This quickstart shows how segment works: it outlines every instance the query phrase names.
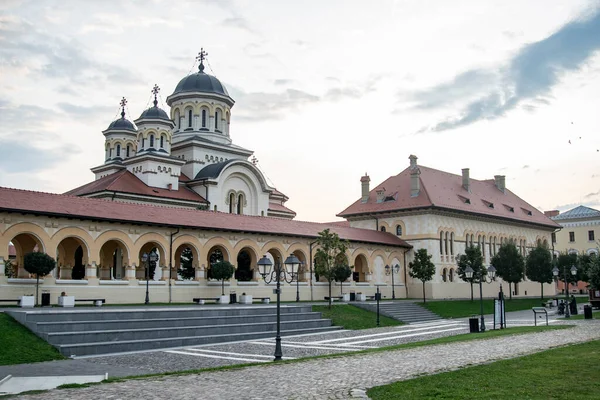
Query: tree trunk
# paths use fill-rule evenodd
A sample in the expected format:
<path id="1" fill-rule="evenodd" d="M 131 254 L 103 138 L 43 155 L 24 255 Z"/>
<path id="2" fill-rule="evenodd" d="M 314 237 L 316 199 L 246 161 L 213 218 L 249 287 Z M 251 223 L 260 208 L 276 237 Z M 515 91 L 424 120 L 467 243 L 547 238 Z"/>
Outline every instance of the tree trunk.
<path id="1" fill-rule="evenodd" d="M 38 302 L 38 296 L 39 280 L 39 276 L 40 275 L 36 274 L 36 293 L 35 306 L 37 307 L 39 303 Z"/>
<path id="2" fill-rule="evenodd" d="M 340 284 L 340 294 L 343 295 L 343 281 L 341 281 Z"/>
<path id="3" fill-rule="evenodd" d="M 222 279 L 222 297 L 224 294 L 224 279 Z"/>
<path id="4" fill-rule="evenodd" d="M 330 310 L 332 306 L 332 282 L 333 281 L 329 280 L 329 297 L 328 306 Z"/>
<path id="5" fill-rule="evenodd" d="M 425 291 L 425 281 L 421 282 L 423 283 L 423 297 L 424 303 L 426 302 Z"/>
<path id="6" fill-rule="evenodd" d="M 475 300 L 474 299 L 473 294 L 473 284 L 472 279 L 470 283 L 471 295 L 471 301 Z"/>
<path id="7" fill-rule="evenodd" d="M 539 283 L 541 284 L 541 296 L 542 302 L 544 298 L 543 291 L 543 282 Z"/>
<path id="8" fill-rule="evenodd" d="M 509 300 L 512 300 L 512 282 L 508 282 L 509 284 Z"/>

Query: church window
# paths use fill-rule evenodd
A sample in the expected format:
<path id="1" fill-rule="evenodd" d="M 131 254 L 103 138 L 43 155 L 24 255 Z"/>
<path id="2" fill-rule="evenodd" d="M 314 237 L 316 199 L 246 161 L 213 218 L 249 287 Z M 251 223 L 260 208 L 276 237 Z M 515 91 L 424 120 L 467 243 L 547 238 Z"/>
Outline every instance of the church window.
<path id="1" fill-rule="evenodd" d="M 128 144 L 126 148 L 126 157 L 130 157 L 130 145 Z"/>
<path id="2" fill-rule="evenodd" d="M 454 255 L 454 234 L 452 231 L 450 234 L 450 254 L 453 255 Z"/>
<path id="3" fill-rule="evenodd" d="M 442 278 L 443 282 L 446 282 L 447 280 L 447 270 L 445 267 L 442 272 Z"/>
<path id="4" fill-rule="evenodd" d="M 234 193 L 230 193 L 229 198 L 229 213 L 234 213 L 235 207 L 235 195 Z"/>
<path id="5" fill-rule="evenodd" d="M 116 149 L 116 156 L 119 157 L 120 157 L 121 153 L 120 155 L 121 151 L 121 147 L 120 144 L 117 144 Z"/>
<path id="6" fill-rule="evenodd" d="M 401 236 L 402 234 L 402 227 L 401 225 L 397 225 L 396 228 L 396 234 L 397 236 Z"/>
<path id="7" fill-rule="evenodd" d="M 110 148 L 109 151 L 109 158 L 112 158 L 112 150 L 114 149 Z"/>
<path id="8" fill-rule="evenodd" d="M 440 232 L 440 242 L 439 240 L 440 248 L 440 254 L 443 255 L 444 253 L 443 243 L 444 231 Z"/>
<path id="9" fill-rule="evenodd" d="M 243 215 L 243 196 L 241 193 L 238 197 L 237 210 L 237 214 L 241 215 L 242 213 Z"/>
<path id="10" fill-rule="evenodd" d="M 215 130 L 219 130 L 219 112 L 217 111 L 215 111 Z"/>
<path id="11" fill-rule="evenodd" d="M 206 128 L 206 118 L 207 112 L 204 108 L 202 111 L 202 128 Z"/>
<path id="12" fill-rule="evenodd" d="M 146 148 L 145 147 L 145 138 L 142 138 L 142 149 Z"/>
<path id="13" fill-rule="evenodd" d="M 189 110 L 188 113 L 188 127 L 191 128 L 192 126 L 192 110 Z"/>
<path id="14" fill-rule="evenodd" d="M 386 232 L 386 230 L 385 226 L 381 226 L 380 231 L 382 232 Z"/>
<path id="15" fill-rule="evenodd" d="M 150 135 L 150 147 L 153 148 L 154 146 L 154 135 Z"/>
<path id="16" fill-rule="evenodd" d="M 448 232 L 445 233 L 444 248 L 444 254 L 448 255 L 449 254 L 448 247 L 449 236 Z"/>
<path id="17" fill-rule="evenodd" d="M 164 148 L 164 136 L 161 135 L 160 142 L 160 148 Z"/>

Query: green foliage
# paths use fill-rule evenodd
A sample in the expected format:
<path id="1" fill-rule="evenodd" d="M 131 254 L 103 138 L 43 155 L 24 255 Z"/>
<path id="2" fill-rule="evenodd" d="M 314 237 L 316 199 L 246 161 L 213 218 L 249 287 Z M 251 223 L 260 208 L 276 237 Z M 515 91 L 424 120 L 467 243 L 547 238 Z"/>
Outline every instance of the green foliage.
<path id="1" fill-rule="evenodd" d="M 600 290 L 600 257 L 596 256 L 592 257 L 590 262 L 588 265 L 587 276 L 588 274 L 588 282 L 592 290 Z"/>
<path id="2" fill-rule="evenodd" d="M 24 267 L 26 271 L 32 274 L 36 274 L 36 306 L 38 303 L 39 281 L 39 277 L 43 277 L 49 273 L 54 269 L 56 265 L 56 261 L 46 253 L 38 252 L 31 252 L 24 255 Z"/>
<path id="3" fill-rule="evenodd" d="M 335 267 L 346 261 L 345 254 L 348 247 L 347 242 L 340 239 L 337 233 L 331 233 L 329 229 L 326 229 L 319 233 L 319 237 L 317 239 L 318 248 L 315 255 L 315 273 L 320 277 L 326 279 L 329 284 L 329 307 L 331 307 L 331 297 L 332 283 L 335 279 Z"/>
<path id="4" fill-rule="evenodd" d="M 560 253 L 557 259 L 556 264 L 559 270 L 558 279 L 563 282 L 565 278 L 565 271 L 568 283 L 573 284 L 577 283 L 580 279 L 579 278 L 580 271 L 579 270 L 579 260 L 577 255 L 575 254 Z M 573 275 L 569 272 L 572 266 L 578 267 L 578 273 L 575 275 Z"/>
<path id="5" fill-rule="evenodd" d="M 510 242 L 502 244 L 497 254 L 492 258 L 491 263 L 497 270 L 497 276 L 503 279 L 504 281 L 509 283 L 509 294 L 512 299 L 512 284 L 514 284 L 522 281 L 524 272 L 524 258 L 511 240 Z"/>
<path id="6" fill-rule="evenodd" d="M 12 260 L 8 259 L 10 260 L 5 260 L 5 274 L 7 278 L 13 278 L 14 272 L 13 267 Z"/>
<path id="7" fill-rule="evenodd" d="M 0 353 L 0 365 L 9 365 L 47 361 L 65 359 L 54 347 L 38 337 L 25 327 L 6 314 L 0 313 Z"/>
<path id="8" fill-rule="evenodd" d="M 212 274 L 213 279 L 220 280 L 222 281 L 222 295 L 224 295 L 224 281 L 231 279 L 235 271 L 235 267 L 231 263 L 227 261 L 219 261 L 211 266 Z"/>
<path id="9" fill-rule="evenodd" d="M 435 273 L 435 265 L 431 261 L 432 255 L 428 254 L 427 249 L 419 249 L 415 254 L 414 260 L 409 263 L 409 267 L 410 269 L 409 274 L 411 278 L 417 279 L 422 281 L 423 285 L 423 301 L 426 302 L 425 293 L 425 282 L 431 280 Z"/>
<path id="10" fill-rule="evenodd" d="M 186 280 L 195 279 L 195 270 L 193 266 L 193 254 L 191 248 L 184 248 L 181 253 L 180 260 L 180 267 L 177 272 L 181 277 L 182 279 Z"/>
<path id="11" fill-rule="evenodd" d="M 352 305 L 338 305 L 331 307 L 314 305 L 312 307 L 312 311 L 317 312 L 321 312 L 323 318 L 330 319 L 332 320 L 333 325 L 343 327 L 344 329 L 355 330 L 376 328 L 376 313 L 356 307 Z M 380 315 L 380 327 L 402 325 L 401 322 L 391 318 Z"/>
<path id="12" fill-rule="evenodd" d="M 333 271 L 334 279 L 336 282 L 340 282 L 340 288 L 342 294 L 343 292 L 343 282 L 345 282 L 352 274 L 352 267 L 349 266 L 344 264 L 339 264 L 334 266 Z"/>
<path id="13" fill-rule="evenodd" d="M 552 256 L 549 250 L 543 246 L 538 246 L 529 253 L 526 259 L 526 272 L 527 278 L 533 281 L 541 283 L 541 297 L 543 300 L 543 283 L 551 283 L 553 279 L 553 275 L 552 271 L 553 267 Z"/>
<path id="14" fill-rule="evenodd" d="M 465 255 L 458 255 L 457 260 L 457 268 L 456 272 L 461 279 L 462 280 L 470 283 L 471 289 L 471 300 L 473 300 L 473 284 L 479 282 L 479 277 L 484 276 L 487 272 L 483 264 L 483 257 L 480 248 L 471 244 L 465 248 Z M 473 269 L 473 276 L 469 279 L 466 275 L 467 266 Z"/>

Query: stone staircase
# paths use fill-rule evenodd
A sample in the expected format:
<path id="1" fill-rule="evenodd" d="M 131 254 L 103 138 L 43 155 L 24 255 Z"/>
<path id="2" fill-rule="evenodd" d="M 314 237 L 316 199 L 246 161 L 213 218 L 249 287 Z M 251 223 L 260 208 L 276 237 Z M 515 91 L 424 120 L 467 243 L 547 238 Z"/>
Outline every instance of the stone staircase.
<path id="1" fill-rule="evenodd" d="M 276 330 L 276 306 L 256 306 L 240 307 L 230 306 L 209 308 L 189 307 L 117 309 L 96 309 L 6 311 L 14 318 L 55 347 L 65 356 L 83 356 L 199 345 L 274 337 Z M 323 332 L 340 329 L 332 325 L 330 320 L 321 318 L 321 313 L 311 311 L 311 306 L 293 306 L 281 305 L 281 336 Z"/>
<path id="2" fill-rule="evenodd" d="M 415 323 L 433 321 L 442 319 L 440 316 L 411 301 L 403 300 L 401 301 L 384 301 L 380 302 L 380 312 L 381 314 L 406 323 Z M 377 307 L 376 302 L 362 303 L 352 303 L 352 304 L 376 313 Z"/>

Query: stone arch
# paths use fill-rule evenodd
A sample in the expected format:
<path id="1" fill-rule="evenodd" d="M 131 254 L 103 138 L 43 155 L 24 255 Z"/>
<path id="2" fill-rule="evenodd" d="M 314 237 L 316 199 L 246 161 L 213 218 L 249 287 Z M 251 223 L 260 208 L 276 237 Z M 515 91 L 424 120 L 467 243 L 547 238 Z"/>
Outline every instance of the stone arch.
<path id="1" fill-rule="evenodd" d="M 353 279 L 356 282 L 368 282 L 369 278 L 371 272 L 369 267 L 368 258 L 364 251 L 355 252 L 352 256 L 354 268 Z"/>
<path id="2" fill-rule="evenodd" d="M 128 255 L 128 258 L 124 260 L 128 266 L 130 261 L 129 256 L 134 248 L 134 244 L 128 235 L 121 231 L 115 230 L 110 230 L 103 233 L 97 237 L 94 244 L 97 249 L 99 254 L 101 249 L 108 241 L 115 240 L 121 243 L 124 247 L 124 249 Z M 90 253 L 91 261 L 100 264 L 100 258 L 98 254 Z M 96 260 L 95 257 L 99 257 Z"/>
<path id="3" fill-rule="evenodd" d="M 379 249 L 378 249 L 374 251 L 373 251 L 370 258 L 371 264 L 372 264 L 375 258 L 379 256 L 380 257 L 384 260 L 384 264 L 385 266 L 385 261 L 388 257 L 383 250 Z"/>
<path id="4" fill-rule="evenodd" d="M 279 262 L 282 266 L 287 257 L 287 253 L 283 247 L 280 243 L 274 241 L 270 241 L 264 245 L 262 249 L 262 253 L 271 259 L 274 266 Z"/>
<path id="5" fill-rule="evenodd" d="M 236 253 L 236 264 L 235 279 L 239 281 L 248 281 L 257 280 L 257 275 L 253 272 L 256 270 L 259 257 L 263 257 L 256 250 L 253 246 L 242 246 Z"/>
<path id="6" fill-rule="evenodd" d="M 99 270 L 97 274 L 98 278 L 102 280 L 121 279 L 125 278 L 125 269 L 129 262 L 130 252 L 125 242 L 120 238 L 110 238 L 103 242 L 98 251 L 98 259 L 99 261 L 97 266 Z"/>
<path id="7" fill-rule="evenodd" d="M 206 269 L 206 279 L 212 279 L 211 265 L 219 261 L 225 261 L 232 262 L 231 258 L 232 254 L 233 254 L 227 241 L 221 238 L 213 238 L 205 244 L 204 248 L 207 249 L 205 261 Z"/>
<path id="8" fill-rule="evenodd" d="M 307 281 L 307 273 L 309 272 L 308 257 L 303 250 L 299 248 L 299 245 L 293 245 L 288 248 L 288 253 L 293 254 L 298 258 L 301 263 L 298 272 L 299 280 L 300 282 Z"/>
<path id="9" fill-rule="evenodd" d="M 224 260 L 231 262 L 232 254 L 234 254 L 233 250 L 229 241 L 223 237 L 217 236 L 208 240 L 203 246 L 204 261 L 208 262 L 208 257 L 211 249 L 216 246 L 220 246 L 224 250 L 223 253 Z"/>
<path id="10" fill-rule="evenodd" d="M 89 262 L 89 257 L 90 251 L 88 244 L 78 236 L 74 235 L 69 235 L 60 240 L 57 246 L 56 252 L 57 256 L 57 263 L 56 272 L 53 274 L 60 279 L 83 279 L 86 275 L 86 267 Z"/>
<path id="11" fill-rule="evenodd" d="M 184 259 L 191 258 L 191 267 L 194 271 L 194 276 L 188 279 L 195 279 L 195 272 L 198 268 L 200 259 L 200 254 L 198 249 L 194 243 L 195 238 L 189 235 L 183 235 L 174 240 L 173 245 L 174 252 L 173 253 L 174 260 L 172 260 L 173 269 L 178 272 L 182 267 L 182 254 L 184 257 Z M 177 279 L 181 278 L 179 272 L 177 275 Z"/>
<path id="12" fill-rule="evenodd" d="M 391 232 L 392 234 L 396 233 L 391 231 L 389 224 L 383 221 L 379 221 L 379 230 L 385 232 Z"/>
<path id="13" fill-rule="evenodd" d="M 47 246 L 41 238 L 47 237 L 44 231 L 36 225 L 28 223 L 20 223 L 6 230 L 3 235 L 4 239 L 2 246 L 2 251 L 6 252 L 4 258 L 8 261 L 8 249 L 10 242 L 14 245 L 16 256 L 13 262 L 13 276 L 21 278 L 25 278 L 29 277 L 29 273 L 24 268 L 24 255 L 30 252 L 37 251 L 46 252 Z M 53 254 L 48 254 L 54 258 L 55 252 L 53 248 Z M 10 229 L 19 225 L 18 229 Z M 46 239 L 47 244 L 50 239 Z"/>

